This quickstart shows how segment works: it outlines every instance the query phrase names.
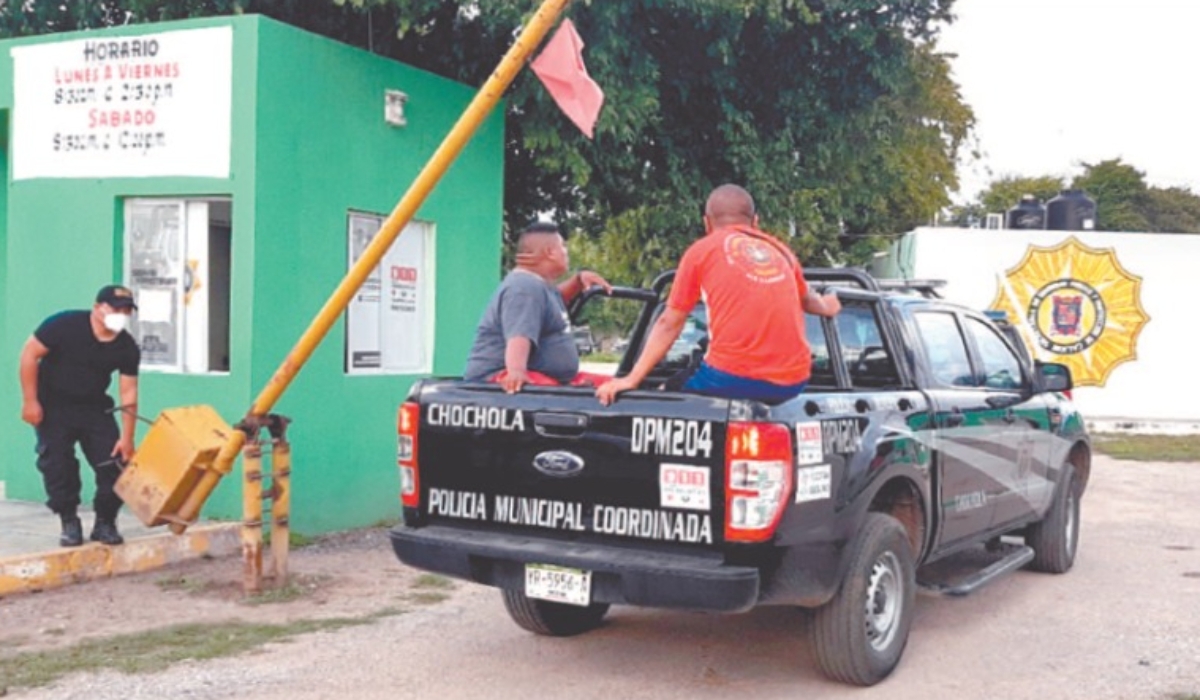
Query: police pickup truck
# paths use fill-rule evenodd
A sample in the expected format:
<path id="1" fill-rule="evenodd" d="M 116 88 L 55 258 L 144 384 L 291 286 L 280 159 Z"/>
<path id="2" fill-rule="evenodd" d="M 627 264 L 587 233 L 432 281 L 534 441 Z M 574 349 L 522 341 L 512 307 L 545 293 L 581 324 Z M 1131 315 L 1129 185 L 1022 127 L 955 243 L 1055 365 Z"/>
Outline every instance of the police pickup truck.
<path id="1" fill-rule="evenodd" d="M 798 606 L 814 610 L 809 627 L 816 659 L 827 676 L 849 683 L 869 686 L 885 678 L 900 661 L 913 618 L 916 588 L 957 596 L 1021 567 L 1059 574 L 1071 569 L 1078 541 L 1080 500 L 1088 480 L 1092 453 L 1082 420 L 1069 399 L 1071 377 L 1065 365 L 1032 361 L 1001 321 L 942 300 L 931 285 L 886 283 L 853 270 L 807 270 L 810 285 L 836 290 L 844 308 L 835 318 L 806 318 L 814 369 L 807 392 L 778 406 L 678 392 L 679 379 L 702 353 L 706 338 L 699 332 L 692 352 L 675 352 L 638 388 L 604 408 L 588 387 L 530 385 L 510 396 L 496 385 L 440 378 L 419 382 L 398 411 L 398 452 L 404 522 L 389 533 L 397 557 L 411 566 L 497 587 L 512 620 L 533 633 L 565 637 L 597 628 L 612 604 L 732 613 L 760 606 Z M 671 272 L 647 290 L 617 288 L 610 297 L 589 289 L 571 310 L 576 318 L 597 300 L 641 306 L 619 374 L 629 371 L 662 304 Z M 698 309 L 688 327 L 705 330 L 703 309 Z"/>

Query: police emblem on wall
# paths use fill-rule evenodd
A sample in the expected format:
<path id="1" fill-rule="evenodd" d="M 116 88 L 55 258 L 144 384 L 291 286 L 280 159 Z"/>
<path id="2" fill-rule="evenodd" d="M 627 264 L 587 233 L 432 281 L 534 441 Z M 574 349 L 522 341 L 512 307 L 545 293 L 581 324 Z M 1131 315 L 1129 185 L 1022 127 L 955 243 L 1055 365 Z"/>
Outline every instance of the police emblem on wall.
<path id="1" fill-rule="evenodd" d="M 1093 249 L 1070 237 L 1055 247 L 1029 246 L 1023 259 L 1001 277 L 993 309 L 1005 311 L 1017 325 L 1035 358 L 1068 364 L 1076 386 L 1104 386 L 1112 370 L 1121 363 L 1136 360 L 1136 342 L 1142 328 L 1149 320 L 1140 300 L 1141 278 L 1123 269 L 1112 248 Z"/>

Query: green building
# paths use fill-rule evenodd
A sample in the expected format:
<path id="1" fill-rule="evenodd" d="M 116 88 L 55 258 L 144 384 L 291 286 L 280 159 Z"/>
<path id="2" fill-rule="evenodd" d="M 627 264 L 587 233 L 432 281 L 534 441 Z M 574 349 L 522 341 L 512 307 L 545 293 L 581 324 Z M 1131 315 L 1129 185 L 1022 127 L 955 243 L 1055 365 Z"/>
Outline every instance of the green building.
<path id="1" fill-rule="evenodd" d="M 43 318 L 62 309 L 89 308 L 99 287 L 118 280 L 134 289 L 140 306 L 132 329 L 142 348 L 140 413 L 152 419 L 164 408 L 209 403 L 231 424 L 239 420 L 473 97 L 474 89 L 259 16 L 240 16 L 0 41 L 0 165 L 5 175 L 0 193 L 0 360 L 9 379 L 0 382 L 0 486 L 8 499 L 45 500 L 35 462 L 33 430 L 19 419 L 18 353 Z M 417 377 L 461 373 L 479 313 L 498 281 L 501 245 L 503 122 L 498 108 L 459 156 L 274 410 L 293 419 L 292 527 L 306 534 L 362 525 L 399 515 L 395 439 L 397 407 Z M 205 517 L 238 518 L 242 507 L 238 473 L 224 479 L 203 510 Z M 91 500 L 92 471 L 83 463 L 84 503 Z"/>

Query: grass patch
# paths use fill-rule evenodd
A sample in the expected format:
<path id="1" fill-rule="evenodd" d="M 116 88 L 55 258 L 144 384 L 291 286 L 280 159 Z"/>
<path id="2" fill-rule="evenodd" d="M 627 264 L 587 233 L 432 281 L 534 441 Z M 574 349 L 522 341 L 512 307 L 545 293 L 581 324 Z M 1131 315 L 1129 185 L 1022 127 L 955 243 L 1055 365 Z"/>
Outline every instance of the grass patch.
<path id="1" fill-rule="evenodd" d="M 190 595 L 196 595 L 205 592 L 211 585 L 209 581 L 183 576 L 168 576 L 157 579 L 155 583 L 162 591 L 178 591 L 186 593 Z"/>
<path id="2" fill-rule="evenodd" d="M 296 549 L 305 547 L 314 544 L 318 538 L 290 530 L 288 532 L 288 543 L 289 549 Z M 263 534 L 263 547 L 266 548 L 270 546 L 271 538 L 272 533 L 268 531 Z"/>
<path id="3" fill-rule="evenodd" d="M 420 589 L 443 590 L 452 590 L 456 587 L 454 582 L 450 579 L 446 577 L 434 574 L 425 573 L 418 576 L 411 585 L 412 588 Z"/>
<path id="4" fill-rule="evenodd" d="M 284 586 L 278 586 L 266 587 L 262 590 L 247 597 L 244 602 L 250 605 L 288 603 L 304 597 L 314 592 L 330 578 L 326 576 L 304 576 L 292 575 Z"/>
<path id="5" fill-rule="evenodd" d="M 407 595 L 404 599 L 416 605 L 433 605 L 444 601 L 450 598 L 449 593 L 438 591 L 421 591 Z"/>
<path id="6" fill-rule="evenodd" d="M 303 634 L 369 624 L 381 618 L 401 613 L 400 609 L 388 608 L 360 618 L 335 618 L 319 620 L 303 620 L 280 625 L 231 622 L 208 624 L 185 624 L 155 630 L 86 641 L 64 649 L 0 656 L 0 687 L 36 687 L 46 685 L 72 673 L 111 670 L 132 674 L 160 671 L 175 663 L 187 660 L 204 660 L 237 655 L 273 642 L 286 641 Z"/>
<path id="7" fill-rule="evenodd" d="M 1097 451 L 1118 459 L 1142 461 L 1187 462 L 1200 462 L 1200 435 L 1150 435 L 1107 433 L 1093 434 L 1093 444 Z"/>
<path id="8" fill-rule="evenodd" d="M 1200 700 L 1200 694 L 1196 693 L 1177 693 L 1170 696 L 1171 700 Z"/>
<path id="9" fill-rule="evenodd" d="M 420 605 L 432 605 L 447 600 L 450 596 L 450 592 L 456 588 L 455 582 L 449 578 L 434 574 L 426 573 L 420 575 L 412 582 L 411 587 L 415 591 L 403 597 L 406 601 Z"/>

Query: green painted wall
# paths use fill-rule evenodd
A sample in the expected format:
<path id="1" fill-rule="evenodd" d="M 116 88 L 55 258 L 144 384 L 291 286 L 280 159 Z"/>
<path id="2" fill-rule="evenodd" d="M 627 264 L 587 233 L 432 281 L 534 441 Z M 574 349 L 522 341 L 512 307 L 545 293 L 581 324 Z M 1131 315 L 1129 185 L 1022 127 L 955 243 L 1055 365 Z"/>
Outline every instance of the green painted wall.
<path id="1" fill-rule="evenodd" d="M 8 188 L 4 187 L 0 189 L 0 292 L 7 298 L 6 282 L 7 278 L 7 233 L 8 211 Z M 0 182 L 8 182 L 8 155 L 10 148 L 8 135 L 9 115 L 9 109 L 1 109 L 0 114 Z M 2 340 L 7 315 L 6 304 L 0 301 L 0 340 Z M 6 459 L 0 457 L 0 471 Z M 9 444 L 0 440 L 0 446 Z"/>
<path id="2" fill-rule="evenodd" d="M 257 205 L 253 367 L 255 387 L 263 386 L 347 270 L 347 209 L 389 214 L 466 106 L 475 91 L 432 75 L 265 20 L 260 25 L 259 79 L 262 86 L 257 113 Z M 343 369 L 344 325 L 338 322 L 275 409 L 292 418 L 294 475 L 293 512 L 299 530 L 326 530 L 398 516 L 398 477 L 395 461 L 395 413 L 413 378 L 346 376 Z M 498 280 L 502 202 L 502 119 L 498 111 L 472 140 L 415 217 L 435 223 L 437 259 L 435 373 L 461 373 L 480 312 Z M 407 127 L 395 128 L 384 123 L 384 90 L 391 88 L 407 92 Z"/>
<path id="3" fill-rule="evenodd" d="M 45 316 L 65 308 L 88 308 L 97 287 L 120 278 L 124 197 L 228 197 L 232 199 L 231 368 L 229 375 L 183 375 L 143 372 L 140 412 L 151 417 L 167 407 L 208 403 L 234 424 L 244 413 L 346 271 L 346 211 L 390 212 L 474 93 L 472 89 L 254 15 L 106 30 L 89 35 L 132 35 L 227 24 L 234 28 L 231 178 L 41 179 L 10 182 L 6 174 L 10 149 L 5 148 L 7 211 L 0 226 L 0 290 L 0 372 L 11 378 L 0 385 L 0 443 L 7 447 L 0 468 L 10 498 L 43 500 L 40 478 L 34 466 L 32 430 L 21 422 L 16 360 L 23 342 Z M 310 533 L 371 523 L 398 514 L 394 438 L 396 409 L 415 377 L 346 377 L 343 370 L 344 330 L 340 321 L 274 410 L 293 418 L 293 528 Z M 416 217 L 435 223 L 437 259 L 435 374 L 460 373 L 479 313 L 498 280 L 502 198 L 503 125 L 497 109 L 431 195 Z M 28 42 L 79 39 L 79 34 L 0 42 L 0 111 L 13 108 L 11 46 Z M 236 474 L 222 481 L 203 513 L 228 519 L 240 516 L 240 482 Z M 384 88 L 400 89 L 408 94 L 408 127 L 396 129 L 383 123 Z"/>

